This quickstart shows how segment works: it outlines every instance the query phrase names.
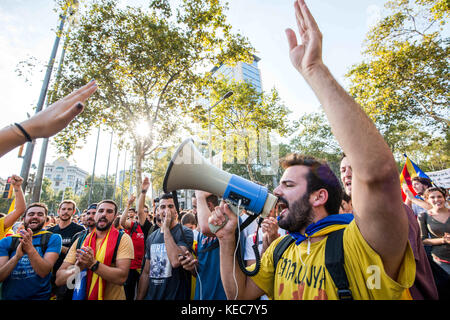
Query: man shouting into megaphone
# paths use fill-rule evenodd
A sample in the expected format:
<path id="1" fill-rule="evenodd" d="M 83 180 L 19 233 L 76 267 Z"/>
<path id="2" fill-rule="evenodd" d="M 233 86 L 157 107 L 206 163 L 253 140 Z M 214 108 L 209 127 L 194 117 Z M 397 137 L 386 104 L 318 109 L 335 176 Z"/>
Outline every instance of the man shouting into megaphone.
<path id="1" fill-rule="evenodd" d="M 223 201 L 208 220 L 211 225 L 225 225 L 215 233 L 220 243 L 220 268 L 223 285 L 228 299 L 254 299 L 266 293 L 271 299 L 410 299 L 408 288 L 412 286 L 415 276 L 415 261 L 408 240 L 408 224 L 401 197 L 397 168 L 391 151 L 376 127 L 355 101 L 337 82 L 322 61 L 322 35 L 304 0 L 297 0 L 294 5 L 298 30 L 301 40 L 299 45 L 294 30 L 286 29 L 292 64 L 301 74 L 315 93 L 325 111 L 333 133 L 352 164 L 353 173 L 352 192 L 354 215 L 338 214 L 342 196 L 342 191 L 338 180 L 327 164 L 312 158 L 294 154 L 287 156 L 281 163 L 285 170 L 279 185 L 273 192 L 278 198 L 279 227 L 289 230 L 289 234 L 274 241 L 262 256 L 260 273 L 251 278 L 245 275 L 236 265 L 234 255 L 236 246 L 235 233 L 238 218 Z"/>

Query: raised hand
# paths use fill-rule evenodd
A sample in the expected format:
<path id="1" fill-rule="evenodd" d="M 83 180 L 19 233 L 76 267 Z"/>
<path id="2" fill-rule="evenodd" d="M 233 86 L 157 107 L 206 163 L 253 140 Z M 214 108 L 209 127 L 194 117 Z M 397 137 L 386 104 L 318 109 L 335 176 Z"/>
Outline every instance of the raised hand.
<path id="1" fill-rule="evenodd" d="M 285 30 L 288 41 L 291 61 L 294 67 L 305 77 L 311 73 L 317 66 L 323 65 L 322 56 L 322 34 L 319 29 L 316 22 L 305 3 L 304 0 L 297 0 L 294 4 L 296 20 L 301 41 L 301 44 L 298 43 L 295 32 L 289 28 Z"/>
<path id="2" fill-rule="evenodd" d="M 33 139 L 38 138 L 47 138 L 57 133 L 63 129 L 79 114 L 83 111 L 84 107 L 83 103 L 97 90 L 97 83 L 93 80 L 87 84 L 49 106 L 38 113 L 31 118 L 21 123 L 23 127 Z"/>

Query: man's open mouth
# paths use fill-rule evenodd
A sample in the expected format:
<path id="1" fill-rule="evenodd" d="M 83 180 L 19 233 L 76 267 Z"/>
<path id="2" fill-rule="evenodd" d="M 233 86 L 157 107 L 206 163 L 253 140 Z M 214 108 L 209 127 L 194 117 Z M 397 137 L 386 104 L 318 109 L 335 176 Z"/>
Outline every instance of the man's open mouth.
<path id="1" fill-rule="evenodd" d="M 287 201 L 284 199 L 280 197 L 279 199 L 278 197 L 278 201 L 276 205 L 276 212 L 277 216 L 284 216 L 288 210 L 289 206 Z"/>

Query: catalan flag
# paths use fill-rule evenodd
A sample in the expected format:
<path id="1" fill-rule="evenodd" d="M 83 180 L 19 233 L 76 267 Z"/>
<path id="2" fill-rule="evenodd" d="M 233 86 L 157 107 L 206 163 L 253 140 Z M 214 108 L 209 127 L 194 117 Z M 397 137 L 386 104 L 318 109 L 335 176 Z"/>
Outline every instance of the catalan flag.
<path id="1" fill-rule="evenodd" d="M 429 179 L 431 180 L 414 162 L 410 160 L 406 154 L 404 154 L 406 161 L 402 171 L 400 175 L 400 183 L 401 185 L 405 183 L 409 186 L 408 187 L 413 194 L 416 197 L 416 193 L 412 187 L 412 178 L 416 177 L 417 176 Z M 402 198 L 404 202 L 406 198 L 406 196 L 402 189 Z"/>

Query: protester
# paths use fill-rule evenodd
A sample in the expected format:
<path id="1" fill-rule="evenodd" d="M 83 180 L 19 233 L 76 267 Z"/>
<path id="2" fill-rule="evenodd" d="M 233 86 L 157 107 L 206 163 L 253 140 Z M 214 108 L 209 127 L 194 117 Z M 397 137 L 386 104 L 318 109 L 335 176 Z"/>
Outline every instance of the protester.
<path id="1" fill-rule="evenodd" d="M 79 232 L 84 231 L 84 227 L 79 225 L 72 220 L 76 211 L 76 203 L 72 200 L 65 199 L 59 205 L 57 212 L 59 219 L 59 223 L 53 227 L 49 228 L 48 231 L 61 235 L 62 239 L 62 244 L 61 253 L 53 268 L 52 277 L 52 291 L 57 300 L 71 300 L 73 292 L 72 290 L 68 290 L 66 286 L 55 287 L 56 272 L 63 262 L 71 245 L 73 236 Z"/>
<path id="2" fill-rule="evenodd" d="M 131 238 L 133 243 L 134 253 L 134 258 L 131 262 L 130 270 L 125 285 L 126 300 L 131 301 L 135 300 L 135 295 L 138 285 L 145 248 L 145 243 L 144 234 L 139 223 L 136 219 L 136 213 L 135 209 L 131 207 L 135 200 L 135 196 L 131 195 L 120 219 L 120 224 Z"/>
<path id="3" fill-rule="evenodd" d="M 144 235 L 144 241 L 146 240 L 148 236 L 151 232 L 150 233 L 151 228 L 153 230 L 152 233 L 155 229 L 156 228 L 152 228 L 152 224 L 147 218 L 149 213 L 149 209 L 147 205 L 145 203 L 146 194 L 150 186 L 150 182 L 148 177 L 145 177 L 141 185 L 141 192 L 138 199 L 137 204 L 137 217 L 140 227 L 141 228 Z"/>
<path id="4" fill-rule="evenodd" d="M 424 192 L 429 188 L 432 187 L 431 181 L 426 178 L 416 176 L 411 179 L 412 186 L 415 192 L 416 192 L 416 196 L 410 197 L 413 195 L 408 188 L 407 194 L 407 198 L 404 202 L 410 207 L 411 207 L 415 215 L 417 216 L 423 212 L 425 212 L 431 208 L 427 202 L 423 201 Z M 411 193 L 411 195 L 408 194 Z"/>
<path id="5" fill-rule="evenodd" d="M 113 222 L 116 217 L 118 210 L 117 204 L 111 200 L 104 200 L 98 203 L 95 218 L 95 229 L 87 235 L 84 239 L 78 238 L 71 247 L 62 265 L 56 275 L 56 285 L 60 286 L 67 283 L 71 279 L 81 270 L 87 269 L 86 300 L 125 300 L 126 298 L 123 285 L 128 277 L 131 261 L 134 257 L 132 239 L 126 234 L 120 232 L 112 226 Z M 77 247 L 79 241 L 83 241 L 78 250 Z"/>
<path id="6" fill-rule="evenodd" d="M 79 114 L 83 111 L 84 107 L 83 103 L 97 90 L 97 85 L 95 79 L 84 86 L 78 89 L 39 112 L 32 117 L 20 123 L 16 123 L 0 130 L 0 157 L 16 147 L 21 145 L 26 142 L 38 138 L 47 138 L 57 133 L 63 129 Z"/>
<path id="7" fill-rule="evenodd" d="M 420 228 L 415 215 L 411 208 L 405 204 L 404 209 L 408 219 L 408 239 L 412 249 L 415 258 L 416 268 L 416 277 L 413 285 L 406 294 L 410 294 L 413 300 L 436 300 L 439 298 L 431 267 L 427 257 L 427 254 L 422 242 Z M 352 168 L 349 159 L 344 155 L 340 165 L 341 179 L 345 187 L 345 194 L 351 199 L 352 191 Z M 347 212 L 353 214 L 353 210 Z"/>
<path id="8" fill-rule="evenodd" d="M 21 186 L 23 182 L 23 178 L 17 175 L 11 175 L 11 187 L 13 188 L 15 196 L 14 205 L 14 210 L 3 217 L 0 217 L 0 239 L 4 238 L 5 236 L 24 212 L 26 208 L 26 205 L 24 195 Z"/>
<path id="9" fill-rule="evenodd" d="M 60 235 L 51 233 L 47 231 L 42 230 L 46 220 L 48 212 L 46 205 L 42 203 L 33 203 L 27 207 L 24 219 L 24 229 L 20 233 L 13 236 L 4 238 L 0 240 L 0 282 L 2 282 L 2 300 L 49 300 L 51 295 L 51 273 L 53 266 L 57 260 L 61 250 L 62 240 Z"/>
<path id="10" fill-rule="evenodd" d="M 303 0 L 295 2 L 295 15 L 302 43 L 298 44 L 294 30 L 286 30 L 289 45 L 291 62 L 314 91 L 324 110 L 336 139 L 343 149 L 352 164 L 353 174 L 352 183 L 353 187 L 352 198 L 355 219 L 350 215 L 338 214 L 342 198 L 342 190 L 339 182 L 328 165 L 309 157 L 304 157 L 294 154 L 286 157 L 282 163 L 285 170 L 278 187 L 273 192 L 279 197 L 281 210 L 278 225 L 291 234 L 275 240 L 263 255 L 259 273 L 251 278 L 246 276 L 234 263 L 236 217 L 223 201 L 208 221 L 213 225 L 223 227 L 216 232 L 220 245 L 220 272 L 228 299 L 255 299 L 265 293 L 274 299 L 400 299 L 407 288 L 412 286 L 415 276 L 415 261 L 408 239 L 408 223 L 402 202 L 397 167 L 390 149 L 374 125 L 353 98 L 338 84 L 322 61 L 322 36 L 313 17 Z M 345 267 L 337 261 L 334 265 L 342 272 L 336 273 L 325 265 L 325 249 L 327 245 L 335 255 L 345 255 Z M 273 257 L 274 249 L 287 237 L 294 239 L 281 256 L 282 263 L 274 264 Z M 371 289 L 362 275 L 372 268 L 377 270 L 376 290 Z M 318 274 L 317 282 L 306 276 L 314 271 Z M 339 290 L 332 277 L 342 280 L 345 276 L 348 282 L 338 282 Z M 330 236 L 333 240 L 327 241 Z"/>
<path id="11" fill-rule="evenodd" d="M 218 266 L 220 262 L 219 250 L 218 245 L 218 241 L 215 235 L 211 231 L 208 224 L 208 220 L 217 205 L 219 204 L 217 196 L 207 192 L 195 190 L 195 203 L 199 228 L 199 232 L 195 234 L 197 246 L 195 254 L 196 258 L 188 251 L 184 252 L 183 256 L 180 257 L 180 261 L 183 267 L 190 272 L 196 279 L 196 283 L 194 300 L 227 300 L 220 276 L 220 269 L 212 266 Z"/>
<path id="12" fill-rule="evenodd" d="M 145 264 L 139 282 L 137 300 L 188 300 L 190 293 L 190 274 L 184 270 L 179 261 L 178 255 L 183 255 L 188 249 L 192 247 L 193 239 L 193 235 L 192 230 L 181 225 L 177 220 L 177 213 L 174 200 L 171 194 L 164 194 L 160 199 L 159 206 L 162 222 L 161 228 L 155 231 L 148 236 L 146 245 Z"/>
<path id="13" fill-rule="evenodd" d="M 187 227 L 194 231 L 195 230 L 197 229 L 197 221 L 195 215 L 191 212 L 187 212 L 186 214 L 181 217 L 181 223 L 182 225 Z"/>
<path id="14" fill-rule="evenodd" d="M 426 190 L 424 194 L 425 200 L 433 207 L 427 212 L 421 213 L 418 218 L 420 223 L 421 236 L 424 244 L 432 246 L 431 254 L 435 263 L 436 263 L 450 275 L 450 209 L 445 206 L 446 193 L 443 189 L 436 187 L 431 187 Z"/>

